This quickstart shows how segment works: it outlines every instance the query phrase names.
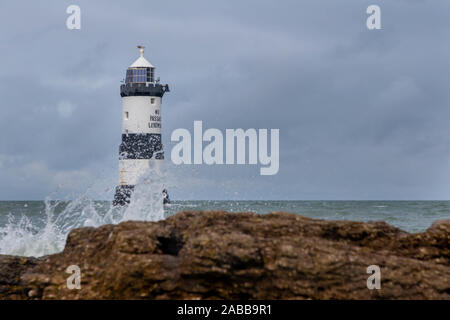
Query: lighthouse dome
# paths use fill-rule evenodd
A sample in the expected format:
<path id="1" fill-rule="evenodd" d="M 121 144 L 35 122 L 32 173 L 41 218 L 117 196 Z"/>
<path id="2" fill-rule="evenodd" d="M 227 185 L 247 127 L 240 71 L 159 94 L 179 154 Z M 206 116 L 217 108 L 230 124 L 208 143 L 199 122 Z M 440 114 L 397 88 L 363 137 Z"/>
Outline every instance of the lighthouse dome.
<path id="1" fill-rule="evenodd" d="M 140 57 L 129 67 L 132 68 L 156 68 L 143 56 L 144 52 L 144 47 L 140 46 L 138 46 L 138 47 L 140 51 Z"/>

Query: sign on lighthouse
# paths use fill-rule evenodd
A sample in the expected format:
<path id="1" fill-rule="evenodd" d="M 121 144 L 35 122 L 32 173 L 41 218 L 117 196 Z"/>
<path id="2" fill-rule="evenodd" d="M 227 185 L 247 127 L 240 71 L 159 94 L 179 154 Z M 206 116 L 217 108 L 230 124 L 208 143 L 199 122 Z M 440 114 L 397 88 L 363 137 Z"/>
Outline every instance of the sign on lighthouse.
<path id="1" fill-rule="evenodd" d="M 123 109 L 122 116 L 122 141 L 120 146 L 119 155 L 120 184 L 116 189 L 113 205 L 124 205 L 129 203 L 131 195 L 138 180 L 150 167 L 151 161 L 155 161 L 155 167 L 158 168 L 164 157 L 161 135 L 161 108 L 162 98 L 165 93 L 170 91 L 167 84 L 160 84 L 159 79 L 155 80 L 155 68 L 144 56 L 144 47 L 138 46 L 140 54 L 139 58 L 127 69 L 125 83 L 120 86 L 120 92 L 122 99 L 122 105 Z M 166 204 L 169 200 L 166 190 L 162 190 L 164 198 Z"/>

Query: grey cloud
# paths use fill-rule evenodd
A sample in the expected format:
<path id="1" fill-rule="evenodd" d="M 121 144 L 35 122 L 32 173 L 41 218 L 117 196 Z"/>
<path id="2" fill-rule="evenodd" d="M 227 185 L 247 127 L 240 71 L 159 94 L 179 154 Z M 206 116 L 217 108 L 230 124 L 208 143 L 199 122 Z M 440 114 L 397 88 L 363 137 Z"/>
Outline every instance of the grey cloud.
<path id="1" fill-rule="evenodd" d="M 146 55 L 157 68 L 158 77 L 170 84 L 172 92 L 163 98 L 163 129 L 166 158 L 170 160 L 170 133 L 177 128 L 192 128 L 193 120 L 203 120 L 205 127 L 224 128 L 280 128 L 280 173 L 273 177 L 259 177 L 257 167 L 175 167 L 169 163 L 172 198 L 315 199 L 447 199 L 450 191 L 447 181 L 450 128 L 446 123 L 450 116 L 449 102 L 450 46 L 446 40 L 450 25 L 447 18 L 450 3 L 443 1 L 380 1 L 383 31 L 368 31 L 365 27 L 365 10 L 373 1 L 348 0 L 344 1 L 246 1 L 238 3 L 220 1 L 112 2 L 79 0 L 82 11 L 82 31 L 70 31 L 65 28 L 65 10 L 70 1 L 29 3 L 22 1 L 2 3 L 0 55 L 3 63 L 0 75 L 1 112 L 0 123 L 3 133 L 0 137 L 0 198 L 42 198 L 53 191 L 59 179 L 68 180 L 65 189 L 68 194 L 97 179 L 99 170 L 114 183 L 117 176 L 117 155 L 121 129 L 121 104 L 118 90 L 126 68 L 136 58 L 135 44 L 147 45 Z M 73 106 L 71 112 L 58 109 L 61 103 Z"/>

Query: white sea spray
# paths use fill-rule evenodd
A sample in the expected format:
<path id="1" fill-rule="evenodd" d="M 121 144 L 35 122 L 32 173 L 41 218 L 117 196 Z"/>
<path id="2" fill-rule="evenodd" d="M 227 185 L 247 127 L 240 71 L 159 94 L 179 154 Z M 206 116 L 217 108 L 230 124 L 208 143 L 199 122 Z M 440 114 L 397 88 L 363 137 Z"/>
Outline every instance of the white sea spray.
<path id="1" fill-rule="evenodd" d="M 141 176 L 135 187 L 129 206 L 119 207 L 114 207 L 110 201 L 100 202 L 90 198 L 90 189 L 72 201 L 52 201 L 49 196 L 45 201 L 45 208 L 40 218 L 31 219 L 24 214 L 10 213 L 6 225 L 0 228 L 0 254 L 38 257 L 59 252 L 63 250 L 67 236 L 72 229 L 83 227 L 96 227 L 107 224 L 117 224 L 121 222 L 130 220 L 145 221 L 158 221 L 164 218 L 164 211 L 162 191 L 165 187 L 164 182 L 164 173 L 163 169 L 150 166 L 149 170 Z"/>

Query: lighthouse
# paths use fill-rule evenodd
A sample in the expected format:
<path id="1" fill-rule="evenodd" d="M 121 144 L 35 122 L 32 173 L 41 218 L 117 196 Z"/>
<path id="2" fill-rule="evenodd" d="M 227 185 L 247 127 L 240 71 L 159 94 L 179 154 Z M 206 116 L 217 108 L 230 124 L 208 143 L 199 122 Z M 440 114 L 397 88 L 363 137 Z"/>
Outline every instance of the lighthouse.
<path id="1" fill-rule="evenodd" d="M 120 182 L 116 189 L 113 204 L 118 205 L 126 205 L 129 201 L 134 188 L 140 177 L 150 168 L 151 162 L 155 162 L 153 167 L 158 169 L 164 157 L 161 135 L 161 110 L 162 98 L 169 89 L 168 84 L 160 84 L 159 78 L 155 80 L 155 68 L 144 56 L 144 47 L 138 46 L 140 57 L 128 67 L 124 83 L 120 87 L 120 94 L 122 98 L 122 140 L 119 150 L 119 162 Z M 162 190 L 164 203 L 168 202 L 169 198 L 166 190 Z"/>

